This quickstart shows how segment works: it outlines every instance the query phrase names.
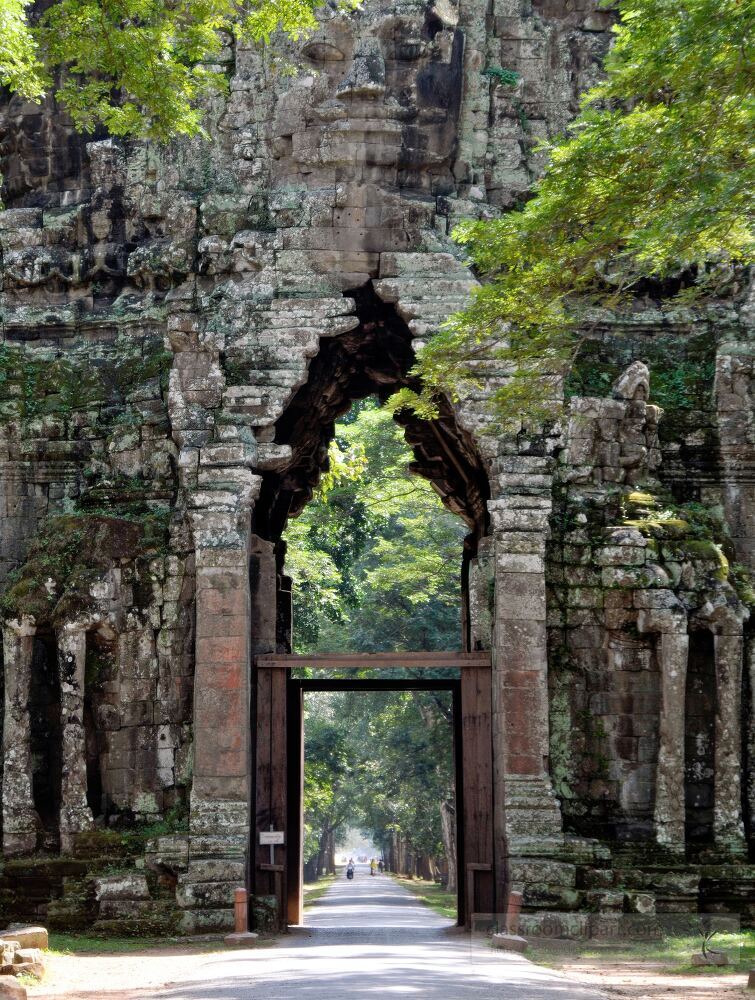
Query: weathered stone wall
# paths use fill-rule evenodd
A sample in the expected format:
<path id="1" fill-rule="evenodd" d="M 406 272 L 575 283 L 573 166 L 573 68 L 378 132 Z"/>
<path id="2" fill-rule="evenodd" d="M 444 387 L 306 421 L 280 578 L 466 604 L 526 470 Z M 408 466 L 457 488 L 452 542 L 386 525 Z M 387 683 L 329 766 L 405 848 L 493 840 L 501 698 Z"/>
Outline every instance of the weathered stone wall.
<path id="1" fill-rule="evenodd" d="M 150 864 L 175 880 L 187 928 L 223 927 L 230 918 L 231 889 L 248 874 L 252 741 L 251 655 L 287 649 L 289 627 L 280 533 L 309 498 L 324 463 L 334 420 L 354 399 L 406 385 L 415 351 L 477 284 L 448 235 L 460 218 L 491 216 L 514 205 L 541 168 L 535 140 L 559 133 L 576 110 L 578 95 L 596 78 L 609 40 L 610 14 L 593 4 L 429 3 L 375 0 L 350 18 L 325 10 L 319 32 L 283 53 L 299 70 L 292 77 L 265 51 L 229 46 L 222 55 L 231 88 L 207 109 L 211 142 L 178 142 L 161 149 L 139 143 L 76 137 L 57 108 L 8 99 L 0 112 L 6 210 L 0 214 L 2 352 L 0 356 L 0 575 L 4 581 L 4 849 L 10 855 L 43 846 L 71 849 L 96 820 L 177 815 L 190 794 L 190 830 L 152 845 Z M 486 399 L 507 373 L 481 361 L 482 388 L 429 424 L 404 419 L 418 468 L 470 527 L 468 646 L 492 649 L 497 842 L 530 907 L 580 906 L 603 876 L 582 885 L 582 867 L 605 867 L 606 851 L 590 838 L 659 840 L 678 861 L 685 840 L 684 685 L 689 628 L 712 632 L 717 686 L 712 832 L 717 850 L 740 853 L 744 834 L 739 799 L 744 605 L 724 557 L 730 538 L 739 562 L 752 564 L 752 341 L 743 290 L 733 286 L 728 300 L 695 313 L 666 310 L 651 287 L 624 316 L 598 316 L 564 427 L 494 434 Z M 60 746 L 61 799 L 51 807 L 40 745 L 41 712 Z M 50 683 L 31 675 L 42 647 Z M 647 362 L 655 374 L 650 404 L 646 370 L 632 362 Z M 502 69 L 520 74 L 515 87 L 501 81 Z"/>

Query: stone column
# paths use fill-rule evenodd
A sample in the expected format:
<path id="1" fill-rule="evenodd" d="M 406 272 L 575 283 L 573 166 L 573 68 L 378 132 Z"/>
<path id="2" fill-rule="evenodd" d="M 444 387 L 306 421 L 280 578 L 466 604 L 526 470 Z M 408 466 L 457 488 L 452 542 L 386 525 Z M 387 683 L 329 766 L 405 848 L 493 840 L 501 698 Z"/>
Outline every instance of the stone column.
<path id="1" fill-rule="evenodd" d="M 34 637 L 36 629 L 30 618 L 25 616 L 19 621 L 6 622 L 3 627 L 4 683 L 3 771 L 2 794 L 3 830 L 3 853 L 7 856 L 32 852 L 36 846 L 39 823 L 33 800 L 31 746 L 31 731 L 29 707 L 30 687 Z"/>
<path id="2" fill-rule="evenodd" d="M 549 776 L 549 719 L 547 665 L 546 598 L 544 560 L 549 516 L 551 511 L 549 459 L 511 454 L 498 459 L 495 480 L 502 497 L 489 504 L 495 537 L 495 589 L 493 707 L 494 753 L 497 797 L 503 789 L 506 849 L 509 854 L 524 853 L 537 842 L 542 850 L 549 840 L 554 846 L 563 841 L 561 815 Z"/>
<path id="3" fill-rule="evenodd" d="M 70 853 L 74 845 L 75 835 L 93 828 L 93 816 L 87 800 L 86 747 L 84 725 L 84 714 L 86 631 L 82 623 L 67 623 L 56 630 L 59 678 L 61 697 L 61 730 L 62 752 L 61 800 L 59 821 L 61 848 L 62 853 Z"/>
<path id="4" fill-rule="evenodd" d="M 184 912 L 183 925 L 188 932 L 232 930 L 234 889 L 247 884 L 247 858 L 250 823 L 251 752 L 250 747 L 250 609 L 249 558 L 249 507 L 240 511 L 195 510 L 190 513 L 196 547 L 196 626 L 194 712 L 194 768 L 191 797 L 189 870 L 179 878 L 177 899 Z"/>
<path id="5" fill-rule="evenodd" d="M 259 455 L 249 424 L 246 395 L 261 395 L 255 385 L 226 390 L 220 356 L 225 347 L 225 323 L 217 323 L 214 310 L 209 330 L 194 311 L 190 292 L 182 301 L 175 295 L 167 330 L 174 356 L 167 399 L 173 438 L 179 449 L 178 464 L 182 497 L 188 509 L 196 566 L 196 611 L 194 701 L 194 764 L 191 795 L 188 871 L 179 878 L 177 901 L 184 910 L 183 926 L 188 932 L 230 930 L 234 925 L 234 889 L 247 883 L 251 770 L 250 733 L 250 609 L 249 556 L 251 510 L 262 480 L 252 472 Z"/>
<path id="6" fill-rule="evenodd" d="M 722 494 L 727 525 L 736 551 L 736 559 L 755 570 L 755 481 L 753 477 L 753 456 L 752 443 L 755 432 L 755 343 L 743 340 L 720 343 L 717 351 L 715 381 L 715 397 L 721 474 Z M 747 302 L 743 305 L 741 314 L 742 330 L 751 324 L 755 318 L 755 297 L 752 286 Z"/>
<path id="7" fill-rule="evenodd" d="M 668 850 L 683 854 L 685 849 L 685 756 L 684 752 L 686 679 L 689 649 L 688 622 L 686 610 L 672 590 L 660 589 L 636 590 L 633 596 L 634 607 L 638 609 L 637 628 L 641 634 L 657 634 L 656 649 L 660 678 L 659 744 L 656 771 L 654 817 L 656 842 Z"/>
<path id="8" fill-rule="evenodd" d="M 741 782 L 742 760 L 742 736 L 741 732 L 743 641 L 741 624 L 735 620 L 721 624 L 714 640 L 717 686 L 717 705 L 715 729 L 714 828 L 714 839 L 717 846 L 731 853 L 740 854 L 746 852 L 742 815 Z"/>
<path id="9" fill-rule="evenodd" d="M 685 699 L 689 638 L 686 632 L 664 632 L 659 635 L 658 652 L 661 680 L 661 703 L 654 817 L 656 839 L 659 844 L 672 851 L 685 853 Z"/>

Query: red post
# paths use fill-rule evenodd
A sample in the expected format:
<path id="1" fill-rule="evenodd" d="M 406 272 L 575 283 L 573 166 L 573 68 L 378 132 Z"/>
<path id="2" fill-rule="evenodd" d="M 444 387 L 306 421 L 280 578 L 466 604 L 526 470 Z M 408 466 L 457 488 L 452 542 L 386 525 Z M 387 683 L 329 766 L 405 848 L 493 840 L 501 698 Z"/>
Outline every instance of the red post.
<path id="1" fill-rule="evenodd" d="M 236 888 L 234 897 L 235 931 L 238 934 L 246 934 L 248 931 L 248 891 L 244 888 Z"/>
<path id="2" fill-rule="evenodd" d="M 515 891 L 511 891 L 508 896 L 505 923 L 505 933 L 515 935 L 518 933 L 518 922 L 522 904 L 523 897 L 521 892 Z"/>

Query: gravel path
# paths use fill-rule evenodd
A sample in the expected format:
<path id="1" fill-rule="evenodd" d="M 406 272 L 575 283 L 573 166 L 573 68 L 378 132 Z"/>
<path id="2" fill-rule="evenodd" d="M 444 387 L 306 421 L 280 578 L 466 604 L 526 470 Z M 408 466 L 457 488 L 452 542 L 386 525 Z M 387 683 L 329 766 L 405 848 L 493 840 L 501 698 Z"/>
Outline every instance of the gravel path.
<path id="1" fill-rule="evenodd" d="M 341 877 L 307 912 L 305 930 L 286 939 L 275 949 L 208 955 L 197 962 L 179 982 L 168 983 L 159 990 L 134 994 L 145 1000 L 345 1000 L 406 996 L 452 1000 L 602 1000 L 604 994 L 579 986 L 559 974 L 533 965 L 519 956 L 492 951 L 488 946 L 450 928 L 449 922 L 417 901 L 414 896 L 387 876 L 372 876 L 360 870 L 352 883 Z"/>

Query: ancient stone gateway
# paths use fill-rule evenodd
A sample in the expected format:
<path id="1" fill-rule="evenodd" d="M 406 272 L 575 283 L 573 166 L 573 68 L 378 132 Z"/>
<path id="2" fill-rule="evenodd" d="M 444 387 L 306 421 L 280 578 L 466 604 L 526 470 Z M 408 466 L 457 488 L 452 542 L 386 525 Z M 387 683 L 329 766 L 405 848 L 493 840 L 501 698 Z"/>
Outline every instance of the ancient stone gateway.
<path id="1" fill-rule="evenodd" d="M 284 892 L 256 851 L 261 825 L 289 821 L 271 813 L 258 773 L 284 764 L 270 749 L 286 695 L 285 672 L 268 657 L 291 653 L 290 591 L 280 533 L 306 503 L 323 467 L 334 421 L 354 400 L 406 386 L 417 348 L 466 300 L 475 280 L 448 235 L 456 221 L 503 213 L 525 192 L 540 166 L 533 140 L 559 132 L 600 67 L 611 16 L 592 3 L 562 4 L 370 1 L 351 18 L 325 9 L 320 30 L 287 54 L 300 71 L 291 77 L 267 53 L 230 45 L 223 55 L 230 91 L 208 110 L 212 141 L 155 146 L 75 135 L 59 110 L 7 99 L 2 107 L 4 205 L 0 218 L 2 341 L 0 392 L 0 492 L 4 694 L 2 812 L 8 916 L 55 916 L 83 900 L 80 919 L 108 926 L 147 912 L 192 931 L 229 926 L 234 886 L 248 883 L 284 911 Z M 525 921 L 533 929 L 557 913 L 565 930 L 599 929 L 639 906 L 690 910 L 711 903 L 752 916 L 754 871 L 744 863 L 755 811 L 752 651 L 746 576 L 755 552 L 751 312 L 744 289 L 732 284 L 729 298 L 698 311 L 666 310 L 661 289 L 648 285 L 626 313 L 595 316 L 582 370 L 560 426 L 497 428 L 487 401 L 507 372 L 481 360 L 477 387 L 429 423 L 401 415 L 417 466 L 470 528 L 461 574 L 462 652 L 487 656 L 481 700 L 489 696 L 490 851 L 473 857 L 481 894 L 469 906 L 503 908 L 508 887 L 525 890 Z M 146 869 L 126 896 L 97 874 L 109 824 L 163 819 L 165 831 L 146 846 Z M 33 896 L 40 850 L 76 864 L 76 885 L 51 875 L 46 895 Z M 665 413 L 651 401 L 648 365 L 663 376 L 655 381 Z M 515 89 L 499 83 L 503 67 L 521 75 Z"/>

